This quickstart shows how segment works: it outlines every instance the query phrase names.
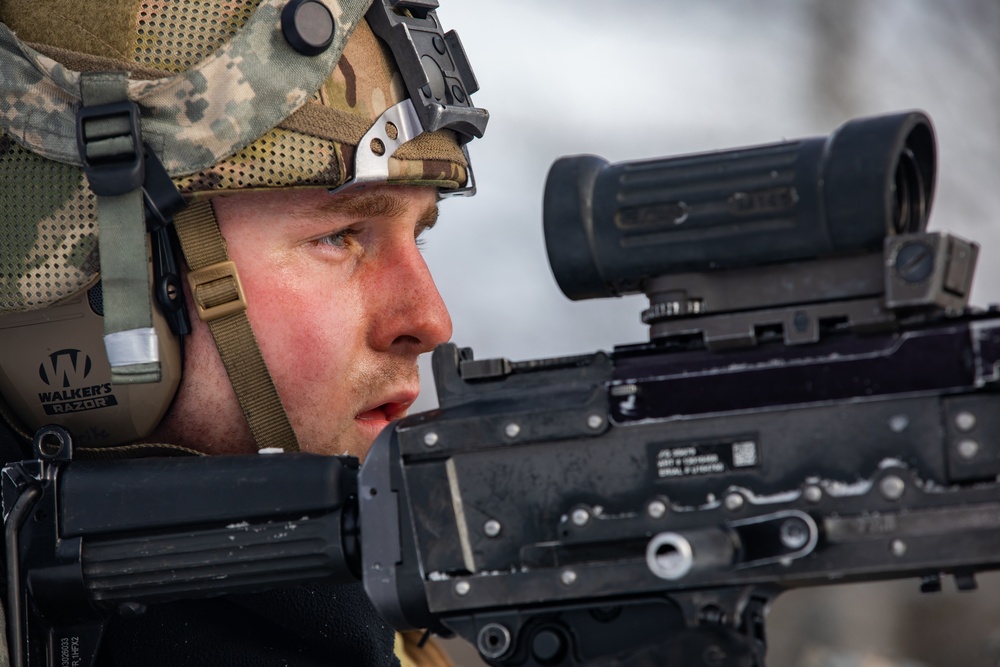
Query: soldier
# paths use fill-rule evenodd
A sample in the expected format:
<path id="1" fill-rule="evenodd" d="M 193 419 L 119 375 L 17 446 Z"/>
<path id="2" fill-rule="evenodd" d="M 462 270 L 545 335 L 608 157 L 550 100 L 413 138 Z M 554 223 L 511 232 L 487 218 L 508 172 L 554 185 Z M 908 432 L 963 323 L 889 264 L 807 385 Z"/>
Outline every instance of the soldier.
<path id="1" fill-rule="evenodd" d="M 32 432 L 48 423 L 60 424 L 73 435 L 74 458 L 254 453 L 259 448 L 363 456 L 383 426 L 404 415 L 418 393 L 416 357 L 451 337 L 450 319 L 417 248 L 422 234 L 434 225 L 441 196 L 475 191 L 465 143 L 483 134 L 488 116 L 469 101 L 477 86 L 456 35 L 441 32 L 434 0 L 209 0 L 189 3 L 142 0 L 0 0 L 0 442 L 5 462 L 29 457 Z M 380 620 L 359 586 L 320 586 L 152 607 L 139 619 L 115 619 L 108 625 L 99 662 L 108 665 L 206 664 L 395 664 L 393 631 Z M 432 648 L 417 659 L 444 660 Z"/>

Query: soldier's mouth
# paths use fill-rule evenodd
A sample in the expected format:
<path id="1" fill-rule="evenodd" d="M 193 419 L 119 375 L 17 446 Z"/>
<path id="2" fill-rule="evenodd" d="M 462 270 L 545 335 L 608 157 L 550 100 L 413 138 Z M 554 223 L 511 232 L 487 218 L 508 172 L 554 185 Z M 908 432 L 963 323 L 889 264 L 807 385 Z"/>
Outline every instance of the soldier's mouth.
<path id="1" fill-rule="evenodd" d="M 373 437 L 391 422 L 406 416 L 410 407 L 417 397 L 417 391 L 406 391 L 391 396 L 389 401 L 380 403 L 357 414 L 354 420 L 366 431 L 371 432 Z"/>

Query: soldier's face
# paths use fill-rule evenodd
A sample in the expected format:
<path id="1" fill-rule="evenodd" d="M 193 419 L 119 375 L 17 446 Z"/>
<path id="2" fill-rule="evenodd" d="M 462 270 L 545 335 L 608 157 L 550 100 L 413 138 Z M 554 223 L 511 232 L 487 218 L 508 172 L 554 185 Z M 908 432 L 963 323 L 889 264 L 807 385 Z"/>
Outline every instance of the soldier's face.
<path id="1" fill-rule="evenodd" d="M 231 259 L 236 263 L 248 302 L 248 317 L 303 451 L 363 456 L 387 422 L 403 416 L 419 391 L 416 357 L 451 338 L 451 321 L 418 248 L 417 238 L 437 220 L 436 194 L 432 188 L 380 187 L 357 194 L 332 196 L 321 189 L 235 195 L 213 201 Z M 181 444 L 210 453 L 254 452 L 255 447 L 208 328 L 193 315 L 194 332 L 187 340 L 185 371 L 178 395 L 161 427 L 150 437 L 157 441 Z"/>

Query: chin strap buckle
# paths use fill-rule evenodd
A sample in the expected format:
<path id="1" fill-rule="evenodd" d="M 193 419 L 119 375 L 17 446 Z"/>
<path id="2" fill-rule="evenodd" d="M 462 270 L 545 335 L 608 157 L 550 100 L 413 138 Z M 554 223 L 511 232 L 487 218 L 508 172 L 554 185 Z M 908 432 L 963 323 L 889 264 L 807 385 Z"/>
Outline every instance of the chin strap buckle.
<path id="1" fill-rule="evenodd" d="M 211 322 L 246 310 L 247 303 L 235 263 L 231 261 L 223 261 L 188 273 L 187 279 L 199 318 L 205 322 Z"/>
<path id="2" fill-rule="evenodd" d="M 255 441 L 259 449 L 280 448 L 287 452 L 299 450 L 296 437 L 259 348 L 246 312 L 247 303 L 235 264 L 230 259 L 210 201 L 200 201 L 176 214 L 174 224 L 189 267 L 188 282 L 199 317 L 207 323 Z"/>
<path id="3" fill-rule="evenodd" d="M 141 188 L 144 181 L 144 169 L 143 148 L 140 135 L 138 106 L 133 102 L 127 100 L 88 106 L 81 106 L 77 113 L 77 143 L 83 168 L 88 178 L 91 189 L 97 197 L 122 195 Z"/>

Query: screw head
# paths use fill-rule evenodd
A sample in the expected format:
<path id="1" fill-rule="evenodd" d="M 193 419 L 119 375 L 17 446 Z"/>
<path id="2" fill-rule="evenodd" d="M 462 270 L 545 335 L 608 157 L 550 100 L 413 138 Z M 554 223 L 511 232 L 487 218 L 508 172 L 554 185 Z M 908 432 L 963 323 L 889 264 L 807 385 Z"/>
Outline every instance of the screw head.
<path id="1" fill-rule="evenodd" d="M 590 519 L 590 514 L 585 508 L 577 508 L 572 512 L 571 519 L 574 525 L 582 527 L 588 523 Z"/>
<path id="2" fill-rule="evenodd" d="M 742 494 L 736 493 L 731 493 L 725 497 L 725 507 L 730 511 L 737 511 L 743 508 L 745 500 Z"/>
<path id="3" fill-rule="evenodd" d="M 454 588 L 454 592 L 460 596 L 464 596 L 468 594 L 471 589 L 471 584 L 467 581 L 461 580 L 455 583 Z"/>
<path id="4" fill-rule="evenodd" d="M 662 501 L 657 499 L 650 502 L 647 508 L 647 512 L 650 517 L 654 519 L 662 518 L 667 513 L 667 505 Z"/>
<path id="5" fill-rule="evenodd" d="M 565 585 L 569 586 L 574 584 L 577 579 L 577 575 L 575 571 L 568 569 L 562 572 L 560 576 L 561 582 Z"/>
<path id="6" fill-rule="evenodd" d="M 897 557 L 901 557 L 904 556 L 907 550 L 907 545 L 903 540 L 899 539 L 893 539 L 890 545 L 890 550 L 893 555 Z"/>
<path id="7" fill-rule="evenodd" d="M 976 427 L 977 419 L 974 413 L 967 411 L 961 411 L 955 418 L 955 424 L 958 429 L 963 432 L 970 432 Z"/>
<path id="8" fill-rule="evenodd" d="M 779 530 L 780 538 L 781 542 L 786 548 L 794 550 L 800 549 L 806 545 L 809 540 L 809 530 L 805 523 L 799 519 L 790 518 L 782 523 Z"/>
<path id="9" fill-rule="evenodd" d="M 972 439 L 963 439 L 957 443 L 957 450 L 959 455 L 962 459 L 969 460 L 975 458 L 979 451 L 979 445 L 977 441 Z"/>
<path id="10" fill-rule="evenodd" d="M 880 490 L 883 496 L 889 500 L 898 500 L 903 494 L 905 490 L 905 482 L 900 478 L 894 475 L 891 475 L 884 478 L 880 484 Z"/>
<path id="11" fill-rule="evenodd" d="M 496 537 L 500 534 L 501 530 L 501 524 L 496 520 L 492 519 L 487 521 L 484 525 L 484 533 L 489 537 Z"/>
<path id="12" fill-rule="evenodd" d="M 433 447 L 437 445 L 439 441 L 439 435 L 435 432 L 432 431 L 425 434 L 423 439 L 425 446 L 429 447 Z"/>
<path id="13" fill-rule="evenodd" d="M 514 423 L 510 423 L 506 425 L 504 431 L 506 436 L 512 439 L 517 437 L 521 433 L 521 428 L 518 424 Z"/>
<path id="14" fill-rule="evenodd" d="M 588 427 L 593 430 L 597 430 L 601 428 L 604 424 L 604 419 L 601 415 L 593 414 L 588 417 L 587 422 Z"/>
<path id="15" fill-rule="evenodd" d="M 901 414 L 900 415 L 896 415 L 890 418 L 888 423 L 891 430 L 896 433 L 901 433 L 906 430 L 909 425 L 909 419 L 907 415 Z"/>
<path id="16" fill-rule="evenodd" d="M 803 495 L 806 501 L 812 503 L 818 503 L 822 499 L 823 493 L 819 486 L 811 485 L 804 489 Z"/>
<path id="17" fill-rule="evenodd" d="M 929 246 L 921 242 L 908 242 L 897 251 L 895 266 L 897 275 L 908 283 L 919 283 L 925 280 L 933 273 L 935 261 L 934 252 Z"/>

